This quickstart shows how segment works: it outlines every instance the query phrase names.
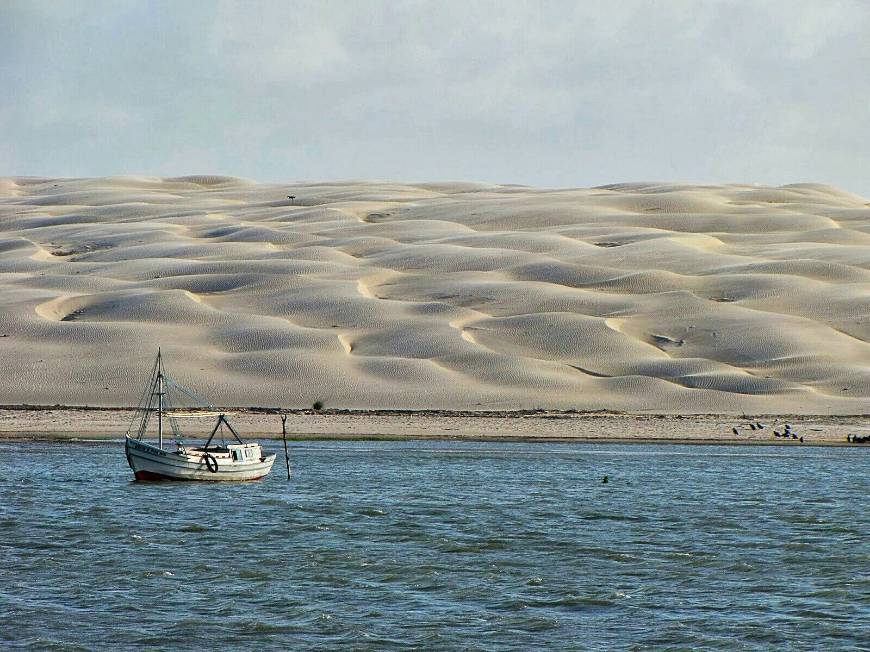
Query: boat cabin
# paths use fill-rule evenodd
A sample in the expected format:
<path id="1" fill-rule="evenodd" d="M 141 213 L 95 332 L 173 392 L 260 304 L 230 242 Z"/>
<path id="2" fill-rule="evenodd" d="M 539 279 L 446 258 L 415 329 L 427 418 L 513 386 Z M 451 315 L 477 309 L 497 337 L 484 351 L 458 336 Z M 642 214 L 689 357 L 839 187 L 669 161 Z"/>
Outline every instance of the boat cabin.
<path id="1" fill-rule="evenodd" d="M 179 445 L 177 453 L 183 455 L 187 455 L 195 458 L 204 454 L 208 454 L 218 460 L 223 462 L 242 463 L 249 463 L 262 461 L 263 457 L 261 444 L 256 443 L 245 443 L 241 444 L 233 444 L 213 446 L 203 446 L 187 447 Z"/>
<path id="2" fill-rule="evenodd" d="M 261 445 L 254 443 L 252 444 L 231 444 L 227 446 L 230 456 L 234 462 L 242 462 L 259 461 L 261 457 Z"/>

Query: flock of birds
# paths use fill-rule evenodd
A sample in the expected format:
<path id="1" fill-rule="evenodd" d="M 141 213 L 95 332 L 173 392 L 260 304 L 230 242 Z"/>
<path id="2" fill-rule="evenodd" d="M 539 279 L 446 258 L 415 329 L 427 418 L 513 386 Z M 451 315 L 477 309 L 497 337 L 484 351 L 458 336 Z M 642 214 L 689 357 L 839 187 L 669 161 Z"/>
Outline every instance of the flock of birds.
<path id="1" fill-rule="evenodd" d="M 790 424 L 786 423 L 783 425 L 782 432 L 779 430 L 773 430 L 772 433 L 775 438 L 792 439 L 804 443 L 804 437 L 794 432 Z M 750 422 L 747 424 L 740 424 L 737 426 L 731 428 L 734 435 L 739 435 L 741 430 L 747 427 L 752 431 L 763 430 L 768 426 L 760 422 Z M 772 427 L 771 428 L 775 427 L 775 423 Z"/>
<path id="2" fill-rule="evenodd" d="M 803 444 L 805 438 L 793 431 L 791 424 L 785 423 L 781 428 L 781 433 L 779 429 L 772 430 L 773 437 L 778 438 L 796 440 Z M 735 436 L 740 435 L 742 429 L 748 429 L 752 431 L 756 431 L 763 430 L 767 427 L 775 428 L 776 424 L 768 426 L 760 422 L 750 422 L 742 424 L 732 427 L 732 431 Z M 860 443 L 870 443 L 870 435 L 860 435 L 848 434 L 846 438 L 847 442 L 855 444 Z"/>

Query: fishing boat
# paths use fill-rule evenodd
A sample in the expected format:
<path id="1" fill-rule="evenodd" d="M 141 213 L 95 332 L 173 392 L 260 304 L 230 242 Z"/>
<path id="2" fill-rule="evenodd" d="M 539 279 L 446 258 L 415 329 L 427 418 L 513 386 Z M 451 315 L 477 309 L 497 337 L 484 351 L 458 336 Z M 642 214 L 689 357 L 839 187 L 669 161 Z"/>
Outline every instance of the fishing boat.
<path id="1" fill-rule="evenodd" d="M 269 473 L 275 460 L 276 454 L 265 454 L 259 443 L 245 443 L 224 413 L 220 412 L 166 375 L 160 349 L 152 369 L 149 382 L 125 436 L 125 452 L 127 461 L 137 480 L 243 481 L 260 479 Z M 216 422 L 203 446 L 184 445 L 177 420 L 187 418 L 215 418 Z M 198 404 L 198 411 L 176 409 L 175 399 L 179 393 Z M 156 442 L 146 441 L 150 422 L 154 421 L 156 416 Z M 164 447 L 165 439 L 171 439 L 175 443 Z M 228 433 L 233 439 L 232 443 L 227 442 Z M 170 430 L 164 430 L 168 422 Z"/>

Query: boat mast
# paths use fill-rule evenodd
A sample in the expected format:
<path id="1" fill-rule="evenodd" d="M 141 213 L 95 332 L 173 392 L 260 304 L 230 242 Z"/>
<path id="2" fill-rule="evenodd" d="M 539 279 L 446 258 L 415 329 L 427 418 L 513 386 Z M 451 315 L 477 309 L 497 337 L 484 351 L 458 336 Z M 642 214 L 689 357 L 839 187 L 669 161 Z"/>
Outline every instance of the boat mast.
<path id="1" fill-rule="evenodd" d="M 159 448 L 163 449 L 163 408 L 164 386 L 162 370 L 161 352 L 159 347 L 158 349 L 157 364 L 157 379 L 158 409 L 158 430 Z"/>

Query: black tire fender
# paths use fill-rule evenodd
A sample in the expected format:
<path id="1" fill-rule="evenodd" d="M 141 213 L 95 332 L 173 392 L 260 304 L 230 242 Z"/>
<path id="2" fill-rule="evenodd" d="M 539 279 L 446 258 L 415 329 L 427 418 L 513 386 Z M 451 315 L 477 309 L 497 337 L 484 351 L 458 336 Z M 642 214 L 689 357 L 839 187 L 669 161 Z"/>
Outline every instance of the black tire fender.
<path id="1" fill-rule="evenodd" d="M 218 470 L 218 463 L 215 457 L 208 453 L 206 453 L 202 458 L 208 470 L 212 473 L 216 473 Z"/>

